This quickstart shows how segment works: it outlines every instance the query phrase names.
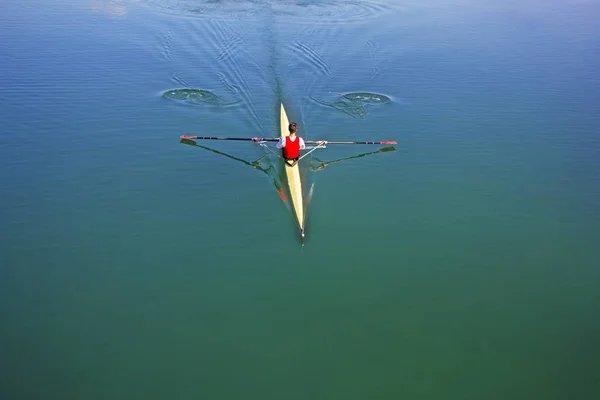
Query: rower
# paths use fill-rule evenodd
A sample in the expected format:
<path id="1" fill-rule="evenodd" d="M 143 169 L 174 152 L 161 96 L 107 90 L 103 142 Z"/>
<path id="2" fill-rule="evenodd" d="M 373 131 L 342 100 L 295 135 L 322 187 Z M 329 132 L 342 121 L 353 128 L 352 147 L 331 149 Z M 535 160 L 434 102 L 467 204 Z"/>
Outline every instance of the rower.
<path id="1" fill-rule="evenodd" d="M 289 132 L 289 136 L 282 136 L 277 143 L 276 147 L 282 149 L 282 154 L 283 158 L 287 165 L 294 166 L 298 160 L 300 156 L 300 150 L 306 149 L 304 140 L 300 137 L 295 135 L 298 127 L 296 122 L 291 122 L 288 128 Z"/>

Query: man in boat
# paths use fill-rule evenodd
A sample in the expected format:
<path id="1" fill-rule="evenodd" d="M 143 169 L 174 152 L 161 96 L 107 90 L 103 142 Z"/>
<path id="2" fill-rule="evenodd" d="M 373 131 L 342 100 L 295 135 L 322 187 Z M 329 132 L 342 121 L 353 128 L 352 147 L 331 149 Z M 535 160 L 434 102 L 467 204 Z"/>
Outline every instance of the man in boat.
<path id="1" fill-rule="evenodd" d="M 276 147 L 282 149 L 282 156 L 284 160 L 289 166 L 293 166 L 298 160 L 300 156 L 300 150 L 306 149 L 304 141 L 300 136 L 296 136 L 297 128 L 298 127 L 296 122 L 291 122 L 288 128 L 290 133 L 289 136 L 281 137 L 277 143 Z"/>

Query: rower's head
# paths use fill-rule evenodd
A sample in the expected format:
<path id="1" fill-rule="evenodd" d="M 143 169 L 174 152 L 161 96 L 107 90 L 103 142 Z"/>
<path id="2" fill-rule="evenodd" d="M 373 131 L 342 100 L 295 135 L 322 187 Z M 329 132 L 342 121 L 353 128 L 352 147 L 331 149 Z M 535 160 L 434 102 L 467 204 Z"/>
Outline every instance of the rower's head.
<path id="1" fill-rule="evenodd" d="M 298 126 L 296 122 L 291 122 L 289 125 L 288 130 L 289 128 L 290 135 L 293 135 L 297 133 L 297 130 Z"/>

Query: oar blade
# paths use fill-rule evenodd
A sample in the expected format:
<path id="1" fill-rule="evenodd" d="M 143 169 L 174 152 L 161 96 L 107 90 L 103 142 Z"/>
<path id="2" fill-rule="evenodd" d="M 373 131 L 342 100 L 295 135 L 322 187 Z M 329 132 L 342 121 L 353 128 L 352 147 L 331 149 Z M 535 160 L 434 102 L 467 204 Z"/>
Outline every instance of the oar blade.
<path id="1" fill-rule="evenodd" d="M 188 145 L 197 147 L 198 146 L 196 142 L 190 139 L 182 139 L 181 138 L 180 143 Z"/>

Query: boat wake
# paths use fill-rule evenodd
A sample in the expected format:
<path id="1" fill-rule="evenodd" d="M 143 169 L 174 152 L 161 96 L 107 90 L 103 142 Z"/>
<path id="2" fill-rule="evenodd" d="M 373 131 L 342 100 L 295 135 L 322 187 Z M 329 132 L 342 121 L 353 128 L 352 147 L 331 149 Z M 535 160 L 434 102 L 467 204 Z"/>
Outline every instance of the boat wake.
<path id="1" fill-rule="evenodd" d="M 294 23 L 308 23 L 343 24 L 353 22 L 362 22 L 369 19 L 374 18 L 398 8 L 400 6 L 389 1 L 379 0 L 275 0 L 270 1 L 260 0 L 146 0 L 141 3 L 162 12 L 178 16 L 226 20 L 247 18 L 248 16 L 260 14 L 268 4 L 275 16 L 294 21 Z"/>

